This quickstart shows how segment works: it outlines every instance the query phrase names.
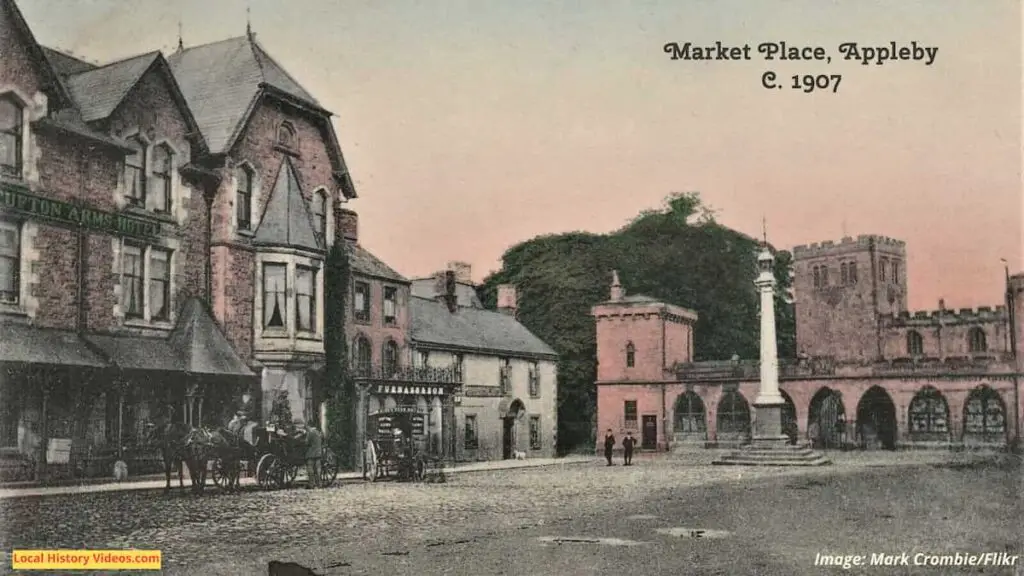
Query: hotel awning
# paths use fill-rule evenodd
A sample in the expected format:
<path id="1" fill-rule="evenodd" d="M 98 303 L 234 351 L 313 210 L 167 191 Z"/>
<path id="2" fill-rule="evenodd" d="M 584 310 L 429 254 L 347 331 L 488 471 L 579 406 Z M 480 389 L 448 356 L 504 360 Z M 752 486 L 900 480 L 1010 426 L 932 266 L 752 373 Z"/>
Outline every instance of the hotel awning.
<path id="1" fill-rule="evenodd" d="M 76 332 L 37 327 L 14 323 L 1 323 L 0 328 L 0 362 L 11 363 L 103 368 L 109 365 L 104 359 L 92 351 Z"/>

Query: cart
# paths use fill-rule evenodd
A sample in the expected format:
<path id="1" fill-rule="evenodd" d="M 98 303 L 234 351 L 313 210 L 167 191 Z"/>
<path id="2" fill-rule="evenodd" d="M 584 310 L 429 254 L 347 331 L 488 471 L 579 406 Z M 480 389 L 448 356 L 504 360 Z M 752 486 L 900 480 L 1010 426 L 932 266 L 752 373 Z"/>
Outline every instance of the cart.
<path id="1" fill-rule="evenodd" d="M 363 478 L 371 482 L 394 476 L 399 480 L 414 481 L 422 481 L 436 468 L 440 467 L 440 459 L 430 455 L 426 448 L 425 415 L 414 408 L 397 408 L 390 410 L 372 413 L 368 416 L 367 431 L 368 438 L 363 451 Z"/>
<path id="2" fill-rule="evenodd" d="M 250 445 L 242 439 L 245 446 L 240 457 L 245 460 L 256 462 L 255 473 L 258 487 L 266 490 L 291 487 L 295 481 L 299 468 L 306 465 L 305 453 L 307 448 L 306 437 L 290 435 L 269 425 L 265 428 L 258 428 L 254 434 L 254 443 Z M 328 487 L 334 483 L 338 474 L 338 462 L 335 454 L 328 447 L 324 446 L 321 461 L 320 474 L 321 486 Z M 212 461 L 212 479 L 217 487 L 223 487 L 225 477 L 233 471 L 238 469 L 240 462 L 226 463 L 220 457 Z"/>

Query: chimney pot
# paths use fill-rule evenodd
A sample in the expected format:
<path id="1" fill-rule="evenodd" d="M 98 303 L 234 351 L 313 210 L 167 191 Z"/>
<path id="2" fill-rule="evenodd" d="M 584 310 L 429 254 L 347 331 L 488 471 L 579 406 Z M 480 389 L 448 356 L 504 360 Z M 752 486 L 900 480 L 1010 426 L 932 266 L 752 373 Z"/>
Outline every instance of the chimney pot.
<path id="1" fill-rule="evenodd" d="M 456 281 L 463 284 L 472 284 L 472 269 L 470 264 L 462 261 L 450 261 L 447 265 L 447 269 L 455 273 Z"/>
<path id="2" fill-rule="evenodd" d="M 517 310 L 517 291 L 515 285 L 506 284 L 497 286 L 497 309 L 501 312 L 515 317 Z"/>

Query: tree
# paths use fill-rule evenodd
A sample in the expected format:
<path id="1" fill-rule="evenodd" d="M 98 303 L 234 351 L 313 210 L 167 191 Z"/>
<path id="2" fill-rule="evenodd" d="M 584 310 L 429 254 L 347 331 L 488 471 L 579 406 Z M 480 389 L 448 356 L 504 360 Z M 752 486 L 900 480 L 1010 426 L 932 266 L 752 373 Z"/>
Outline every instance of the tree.
<path id="1" fill-rule="evenodd" d="M 629 294 L 642 294 L 698 312 L 694 341 L 696 360 L 730 359 L 734 354 L 747 358 L 759 357 L 759 297 L 753 282 L 757 274 L 757 257 L 762 244 L 756 239 L 727 228 L 716 221 L 713 210 L 703 204 L 697 192 L 670 195 L 661 209 L 645 211 L 621 229 L 606 235 L 581 232 L 541 236 L 513 246 L 504 254 L 502 269 L 487 277 L 477 292 L 487 308 L 496 305 L 496 286 L 507 283 L 515 284 L 519 293 L 519 320 L 560 354 L 558 381 L 559 450 L 564 452 L 579 446 L 593 447 L 596 398 L 596 345 L 592 306 L 608 299 L 612 270 L 617 270 Z M 791 258 L 787 252 L 777 252 L 775 267 L 780 290 L 776 302 L 779 354 L 792 357 L 795 353 L 790 274 Z"/>
<path id="2" fill-rule="evenodd" d="M 350 276 L 350 263 L 347 248 L 343 242 L 336 242 L 329 251 L 325 267 L 325 352 L 326 359 L 324 391 L 327 404 L 327 443 L 338 457 L 340 465 L 350 470 L 356 467 L 356 391 L 350 367 L 345 330 Z"/>

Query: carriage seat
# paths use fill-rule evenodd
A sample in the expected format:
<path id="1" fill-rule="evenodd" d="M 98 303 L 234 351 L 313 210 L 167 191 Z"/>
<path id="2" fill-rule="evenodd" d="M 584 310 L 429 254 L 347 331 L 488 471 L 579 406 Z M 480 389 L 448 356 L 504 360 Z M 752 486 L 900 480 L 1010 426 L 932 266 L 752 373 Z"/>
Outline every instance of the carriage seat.
<path id="1" fill-rule="evenodd" d="M 258 427 L 258 423 L 249 421 L 245 426 L 242 431 L 242 437 L 248 444 L 253 445 L 256 443 L 255 432 Z"/>

